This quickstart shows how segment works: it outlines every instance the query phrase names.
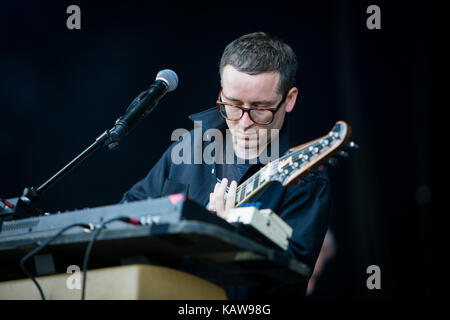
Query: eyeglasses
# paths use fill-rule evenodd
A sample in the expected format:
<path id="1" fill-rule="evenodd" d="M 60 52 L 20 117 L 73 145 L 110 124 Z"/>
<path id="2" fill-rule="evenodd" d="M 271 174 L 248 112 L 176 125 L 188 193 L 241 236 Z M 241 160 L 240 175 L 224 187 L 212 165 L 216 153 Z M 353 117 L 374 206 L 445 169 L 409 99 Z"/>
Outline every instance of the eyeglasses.
<path id="1" fill-rule="evenodd" d="M 222 90 L 219 93 L 218 99 L 215 105 L 218 107 L 220 115 L 224 118 L 231 121 L 236 121 L 240 120 L 244 116 L 244 112 L 248 112 L 250 119 L 257 124 L 266 125 L 270 124 L 273 120 L 276 113 L 284 102 L 286 98 L 286 94 L 276 108 L 269 109 L 265 108 L 256 107 L 252 108 L 245 108 L 241 106 L 232 104 L 227 102 L 222 102 L 221 96 Z"/>

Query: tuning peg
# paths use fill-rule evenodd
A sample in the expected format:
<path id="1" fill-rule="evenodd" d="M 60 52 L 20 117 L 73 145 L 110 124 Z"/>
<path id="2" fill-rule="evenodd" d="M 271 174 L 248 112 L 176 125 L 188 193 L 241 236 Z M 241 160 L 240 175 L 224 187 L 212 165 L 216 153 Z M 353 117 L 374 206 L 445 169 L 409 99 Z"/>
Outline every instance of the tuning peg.
<path id="1" fill-rule="evenodd" d="M 345 158 L 349 157 L 348 156 L 348 153 L 345 151 L 343 150 L 339 152 L 339 155 Z"/>
<path id="2" fill-rule="evenodd" d="M 350 141 L 348 145 L 351 149 L 358 149 L 359 147 L 354 141 Z"/>
<path id="3" fill-rule="evenodd" d="M 330 159 L 329 157 L 328 163 L 332 166 L 336 166 L 338 162 L 338 159 L 337 159 L 333 157 L 331 157 Z"/>

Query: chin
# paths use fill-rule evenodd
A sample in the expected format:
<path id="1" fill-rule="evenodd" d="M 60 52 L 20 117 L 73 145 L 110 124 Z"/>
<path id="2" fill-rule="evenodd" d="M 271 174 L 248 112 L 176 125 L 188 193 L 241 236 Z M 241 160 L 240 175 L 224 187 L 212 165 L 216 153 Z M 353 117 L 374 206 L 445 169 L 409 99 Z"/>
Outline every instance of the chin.
<path id="1" fill-rule="evenodd" d="M 243 139 L 238 141 L 238 146 L 243 149 L 253 149 L 257 148 L 258 144 L 258 141 L 256 140 L 251 140 Z"/>

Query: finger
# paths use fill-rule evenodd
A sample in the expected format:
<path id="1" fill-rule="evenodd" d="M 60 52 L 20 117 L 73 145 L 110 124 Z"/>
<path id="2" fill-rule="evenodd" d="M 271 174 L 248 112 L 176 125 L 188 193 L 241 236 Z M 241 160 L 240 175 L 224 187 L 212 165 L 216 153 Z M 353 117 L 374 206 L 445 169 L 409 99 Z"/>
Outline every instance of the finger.
<path id="1" fill-rule="evenodd" d="M 215 207 L 216 211 L 219 213 L 223 212 L 225 209 L 225 200 L 224 200 L 226 189 L 228 182 L 229 181 L 225 178 L 224 178 L 219 185 L 217 190 L 214 195 Z"/>
<path id="2" fill-rule="evenodd" d="M 210 193 L 209 208 L 210 211 L 215 211 L 215 195 L 218 191 L 220 184 L 218 183 L 216 183 L 214 187 L 214 188 L 213 192 Z"/>
<path id="3" fill-rule="evenodd" d="M 213 208 L 214 204 L 213 202 L 214 200 L 214 193 L 210 193 L 209 200 L 209 204 L 208 208 L 210 211 L 214 211 L 214 206 Z"/>
<path id="4" fill-rule="evenodd" d="M 225 209 L 227 210 L 231 209 L 235 207 L 235 201 L 237 189 L 237 182 L 233 180 L 230 185 L 229 191 L 228 193 L 227 200 L 225 204 Z"/>
<path id="5" fill-rule="evenodd" d="M 216 183 L 213 191 L 213 194 L 215 194 L 218 190 L 220 186 L 220 183 Z"/>

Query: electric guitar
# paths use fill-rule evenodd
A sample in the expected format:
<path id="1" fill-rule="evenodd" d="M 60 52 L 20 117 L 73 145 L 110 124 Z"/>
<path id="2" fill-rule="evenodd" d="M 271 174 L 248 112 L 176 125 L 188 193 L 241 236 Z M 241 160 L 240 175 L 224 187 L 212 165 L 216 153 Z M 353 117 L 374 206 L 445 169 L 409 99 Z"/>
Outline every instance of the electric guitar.
<path id="1" fill-rule="evenodd" d="M 351 132 L 351 128 L 345 121 L 338 121 L 333 128 L 327 135 L 290 149 L 288 153 L 274 161 L 270 162 L 253 175 L 238 186 L 236 194 L 235 207 L 238 207 L 245 203 L 271 182 L 278 181 L 285 187 L 289 187 L 300 179 L 307 175 L 311 171 L 327 160 L 333 165 L 336 163 L 336 158 L 331 158 L 336 155 L 347 156 L 347 152 L 340 150 L 347 146 L 356 149 L 358 146 L 353 142 L 349 142 Z"/>

